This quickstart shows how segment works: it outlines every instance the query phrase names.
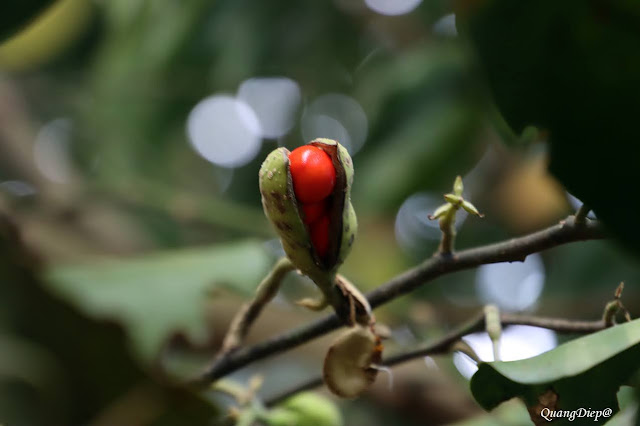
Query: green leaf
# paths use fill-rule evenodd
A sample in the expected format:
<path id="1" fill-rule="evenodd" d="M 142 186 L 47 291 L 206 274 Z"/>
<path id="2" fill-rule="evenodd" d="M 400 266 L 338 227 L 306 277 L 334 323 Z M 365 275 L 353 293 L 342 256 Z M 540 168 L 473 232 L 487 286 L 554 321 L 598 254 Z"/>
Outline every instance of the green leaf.
<path id="1" fill-rule="evenodd" d="M 515 397 L 521 398 L 532 412 L 546 407 L 559 410 L 575 410 L 582 408 L 593 410 L 611 409 L 611 415 L 619 411 L 616 395 L 621 385 L 628 381 L 640 365 L 640 320 L 634 320 L 566 343 L 552 350 L 535 357 L 518 361 L 482 363 L 471 380 L 471 390 L 475 398 L 484 409 L 491 410 L 502 402 Z M 566 418 L 555 420 L 556 425 L 571 424 Z M 602 424 L 608 419 L 603 417 L 597 422 L 590 418 L 590 424 Z"/>
<path id="2" fill-rule="evenodd" d="M 494 410 L 490 413 L 478 416 L 449 425 L 452 426 L 493 426 L 497 425 L 520 426 L 531 426 L 531 421 L 526 408 L 520 400 L 514 399 L 501 404 Z"/>
<path id="3" fill-rule="evenodd" d="M 636 49 L 640 42 L 640 2 L 624 0 L 601 2 L 537 0 L 487 0 L 475 2 L 461 2 L 456 17 L 461 31 L 469 36 L 476 51 L 494 99 L 506 121 L 519 134 L 527 125 L 535 125 L 546 133 L 550 144 L 550 169 L 573 194 L 593 208 L 598 218 L 604 221 L 619 240 L 640 253 L 640 227 L 628 225 L 636 222 L 640 201 L 632 190 L 640 178 L 640 146 L 637 142 L 637 119 L 640 114 L 640 59 Z"/>
<path id="4" fill-rule="evenodd" d="M 620 407 L 620 411 L 609 419 L 606 423 L 606 426 L 626 426 L 635 424 L 633 420 L 637 418 L 638 406 L 638 402 L 636 396 L 637 389 L 627 386 L 622 386 L 618 395 L 618 399 Z"/>
<path id="5" fill-rule="evenodd" d="M 13 2 L 10 4 L 5 4 L 0 15 L 0 42 L 12 35 L 26 25 L 47 7 L 53 3 L 53 0 L 23 0 L 18 2 Z"/>
<path id="6" fill-rule="evenodd" d="M 206 331 L 203 312 L 207 299 L 207 293 L 217 286 L 225 286 L 244 293 L 250 293 L 268 270 L 271 260 L 261 243 L 253 241 L 210 247 L 163 252 L 132 259 L 105 259 L 83 264 L 52 267 L 47 273 L 49 284 L 55 292 L 69 300 L 89 316 L 106 319 L 116 319 L 125 325 L 137 354 L 147 360 L 153 359 L 166 338 L 176 331 L 184 331 L 193 339 L 203 338 Z"/>
<path id="7" fill-rule="evenodd" d="M 305 426 L 342 426 L 344 423 L 342 416 L 338 408 L 334 402 L 325 397 L 312 392 L 304 392 L 292 397 L 280 404 L 266 415 L 265 421 L 270 426 L 286 426 L 290 425 Z"/>
<path id="8" fill-rule="evenodd" d="M 209 425 L 218 411 L 212 403 L 180 386 L 152 376 L 155 371 L 141 366 L 131 355 L 126 337 L 121 327 L 116 324 L 87 317 L 76 308 L 48 290 L 42 281 L 40 264 L 36 260 L 38 256 L 19 239 L 20 231 L 6 216 L 0 214 L 0 422 L 4 425 L 25 424 L 54 425 L 107 424 L 149 424 L 169 426 L 184 425 Z"/>

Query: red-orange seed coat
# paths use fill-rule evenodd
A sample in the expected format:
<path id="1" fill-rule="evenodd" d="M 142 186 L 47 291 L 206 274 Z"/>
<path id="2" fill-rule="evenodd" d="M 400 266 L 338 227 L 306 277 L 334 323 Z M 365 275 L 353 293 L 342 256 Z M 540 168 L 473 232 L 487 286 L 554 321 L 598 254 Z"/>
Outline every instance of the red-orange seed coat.
<path id="1" fill-rule="evenodd" d="M 327 254 L 329 247 L 329 225 L 330 223 L 328 215 L 324 215 L 319 219 L 315 222 L 310 225 L 310 234 L 312 243 L 317 253 L 320 258 L 324 258 Z"/>
<path id="2" fill-rule="evenodd" d="M 328 209 L 328 200 L 323 200 L 317 203 L 310 203 L 302 204 L 303 216 L 303 222 L 307 225 L 314 223 L 326 213 Z"/>
<path id="3" fill-rule="evenodd" d="M 332 193 L 335 185 L 336 173 L 331 159 L 328 154 L 321 149 L 311 145 L 304 145 L 292 151 L 289 156 L 289 166 L 295 194 L 297 199 L 300 203 L 316 203 L 324 199 Z"/>

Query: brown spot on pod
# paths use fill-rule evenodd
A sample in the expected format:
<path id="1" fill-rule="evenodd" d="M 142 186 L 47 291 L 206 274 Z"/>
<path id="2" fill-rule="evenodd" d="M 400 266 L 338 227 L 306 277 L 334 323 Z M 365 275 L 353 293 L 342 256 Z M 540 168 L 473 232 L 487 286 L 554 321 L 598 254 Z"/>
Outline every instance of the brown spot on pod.
<path id="1" fill-rule="evenodd" d="M 286 213 L 286 205 L 285 207 L 286 196 L 283 195 L 275 191 L 271 191 L 270 195 L 271 195 L 279 212 L 283 214 Z"/>
<path id="2" fill-rule="evenodd" d="M 292 230 L 292 226 L 287 223 L 282 221 L 278 221 L 277 223 L 276 221 L 276 226 L 279 230 L 286 231 L 290 231 Z"/>

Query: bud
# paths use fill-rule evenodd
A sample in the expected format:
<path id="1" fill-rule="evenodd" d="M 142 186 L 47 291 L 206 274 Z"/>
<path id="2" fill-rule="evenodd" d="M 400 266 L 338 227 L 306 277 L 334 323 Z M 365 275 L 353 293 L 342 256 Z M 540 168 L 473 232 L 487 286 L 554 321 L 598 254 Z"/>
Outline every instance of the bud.
<path id="1" fill-rule="evenodd" d="M 485 327 L 488 334 L 491 340 L 496 340 L 500 339 L 501 333 L 501 323 L 499 309 L 494 305 L 488 305 L 484 307 L 485 321 Z"/>
<path id="2" fill-rule="evenodd" d="M 453 205 L 458 206 L 462 203 L 463 199 L 461 195 L 451 194 L 444 194 L 444 199 L 449 203 Z"/>
<path id="3" fill-rule="evenodd" d="M 433 215 L 428 215 L 428 219 L 433 220 L 438 219 L 445 216 L 453 207 L 450 203 L 446 203 L 437 208 Z"/>
<path id="4" fill-rule="evenodd" d="M 462 204 L 462 208 L 467 212 L 482 218 L 484 215 L 479 212 L 475 206 L 471 203 L 463 199 Z"/>
<path id="5" fill-rule="evenodd" d="M 454 183 L 453 190 L 454 194 L 458 196 L 462 196 L 464 188 L 462 179 L 460 175 L 458 175 L 455 180 Z"/>

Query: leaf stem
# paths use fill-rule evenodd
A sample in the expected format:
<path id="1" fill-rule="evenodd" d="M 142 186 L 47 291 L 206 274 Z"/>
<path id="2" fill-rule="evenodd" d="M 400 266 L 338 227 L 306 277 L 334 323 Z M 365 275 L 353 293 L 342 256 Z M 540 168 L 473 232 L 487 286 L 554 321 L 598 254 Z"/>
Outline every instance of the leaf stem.
<path id="1" fill-rule="evenodd" d="M 251 326 L 267 303 L 273 299 L 285 275 L 295 267 L 287 257 L 283 257 L 277 262 L 269 273 L 258 286 L 254 299 L 249 302 L 244 304 L 238 311 L 232 321 L 228 331 L 223 341 L 223 345 L 218 357 L 223 357 L 234 350 L 238 348 L 246 336 Z"/>
<path id="2" fill-rule="evenodd" d="M 591 210 L 587 205 L 583 203 L 578 209 L 575 214 L 575 223 L 577 224 L 581 224 L 585 223 L 586 220 L 588 215 Z"/>

